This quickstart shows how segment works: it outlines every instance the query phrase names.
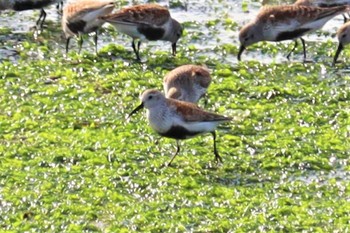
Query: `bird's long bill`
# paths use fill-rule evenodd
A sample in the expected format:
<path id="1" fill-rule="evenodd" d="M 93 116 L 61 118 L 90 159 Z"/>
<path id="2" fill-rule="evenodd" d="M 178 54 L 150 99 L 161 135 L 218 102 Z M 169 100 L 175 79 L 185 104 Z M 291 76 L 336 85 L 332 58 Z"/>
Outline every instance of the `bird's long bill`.
<path id="1" fill-rule="evenodd" d="M 332 65 L 334 66 L 337 60 L 339 55 L 343 48 L 343 46 L 340 42 L 339 45 L 337 49 L 336 53 L 333 60 L 333 64 Z"/>
<path id="2" fill-rule="evenodd" d="M 176 43 L 172 43 L 172 55 L 175 56 L 176 56 Z"/>
<path id="3" fill-rule="evenodd" d="M 142 103 L 137 107 L 128 115 L 127 119 L 128 119 L 134 114 L 144 107 L 144 104 Z"/>
<path id="4" fill-rule="evenodd" d="M 237 57 L 238 61 L 241 61 L 241 55 L 246 48 L 244 47 L 246 46 L 241 45 L 239 49 L 239 51 Z"/>

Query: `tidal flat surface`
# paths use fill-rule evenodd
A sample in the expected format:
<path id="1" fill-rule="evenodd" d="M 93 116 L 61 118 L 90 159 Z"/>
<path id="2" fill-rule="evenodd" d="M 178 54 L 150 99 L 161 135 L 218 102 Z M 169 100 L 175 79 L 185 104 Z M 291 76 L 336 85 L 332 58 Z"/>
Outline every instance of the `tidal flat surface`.
<path id="1" fill-rule="evenodd" d="M 112 26 L 105 25 L 99 37 L 98 56 L 93 51 L 92 38 L 86 37 L 82 53 L 77 55 L 77 42 L 72 40 L 70 52 L 66 56 L 64 51 L 65 41 L 61 31 L 60 16 L 54 7 L 49 9 L 46 27 L 40 34 L 32 30 L 39 13 L 30 11 L 19 13 L 0 11 L 0 225 L 3 232 L 348 232 L 350 227 L 350 102 L 349 47 L 339 57 L 340 63 L 332 68 L 331 63 L 337 44 L 334 34 L 344 19 L 340 16 L 328 22 L 324 29 L 306 37 L 309 63 L 302 63 L 302 51 L 300 46 L 288 61 L 285 56 L 293 46 L 293 42 L 273 43 L 263 42 L 250 47 L 242 56 L 242 62 L 237 61 L 239 28 L 253 18 L 263 3 L 258 1 L 160 1 L 159 4 L 168 4 L 172 15 L 185 26 L 184 36 L 179 42 L 177 57 L 170 56 L 171 46 L 166 42 L 150 42 L 141 44 L 142 63 L 136 62 L 131 47 L 131 39 L 116 32 Z M 176 150 L 175 140 L 159 138 L 148 125 L 143 112 L 126 121 L 127 114 L 139 104 L 138 95 L 148 88 L 162 89 L 162 79 L 167 72 L 178 65 L 189 64 L 206 64 L 211 71 L 213 81 L 208 91 L 208 103 L 200 102 L 200 107 L 235 118 L 218 129 L 217 147 L 225 163 L 219 166 L 214 163 L 212 137 L 208 134 L 181 142 L 182 150 L 170 168 L 160 168 Z M 122 1 L 118 7 L 144 2 L 140 1 Z M 269 4 L 279 4 L 283 1 L 270 1 Z"/>

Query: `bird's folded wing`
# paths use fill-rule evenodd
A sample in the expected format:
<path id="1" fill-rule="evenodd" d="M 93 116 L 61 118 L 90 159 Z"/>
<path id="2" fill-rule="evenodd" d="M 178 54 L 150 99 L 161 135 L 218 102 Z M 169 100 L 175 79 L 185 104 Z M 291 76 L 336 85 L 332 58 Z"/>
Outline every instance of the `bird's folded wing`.
<path id="1" fill-rule="evenodd" d="M 180 101 L 173 99 L 167 99 L 169 105 L 173 110 L 175 114 L 178 113 L 182 118 L 185 122 L 200 122 L 221 121 L 228 121 L 232 119 L 231 117 L 226 117 L 218 114 L 205 111 L 194 104 L 189 102 Z"/>
<path id="2" fill-rule="evenodd" d="M 283 6 L 271 6 L 263 7 L 260 11 L 258 17 L 262 23 L 267 24 L 271 24 L 275 28 L 279 28 L 284 31 L 289 31 L 294 28 L 298 28 L 303 26 L 303 25 L 312 23 L 330 17 L 340 14 L 347 11 L 348 6 L 343 6 L 328 8 L 309 7 L 305 6 L 291 5 L 287 5 Z"/>
<path id="3" fill-rule="evenodd" d="M 117 23 L 144 24 L 160 26 L 167 22 L 169 20 L 170 14 L 168 10 L 164 7 L 159 6 L 154 4 L 150 4 L 151 6 L 144 5 L 136 6 L 128 8 L 123 9 L 113 14 L 103 17 L 104 20 L 111 23 Z"/>

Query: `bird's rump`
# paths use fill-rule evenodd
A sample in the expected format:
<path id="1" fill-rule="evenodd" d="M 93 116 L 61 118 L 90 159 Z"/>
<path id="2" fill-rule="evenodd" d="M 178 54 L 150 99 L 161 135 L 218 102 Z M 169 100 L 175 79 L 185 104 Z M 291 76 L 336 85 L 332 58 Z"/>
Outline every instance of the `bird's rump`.
<path id="1" fill-rule="evenodd" d="M 106 5 L 106 2 L 101 2 L 95 1 L 97 2 L 89 1 L 85 2 L 87 3 L 82 4 L 79 1 L 77 4 L 73 4 L 68 7 L 67 7 L 63 10 L 66 11 L 67 19 L 67 20 L 71 22 L 77 20 L 75 19 L 83 20 L 87 22 L 89 22 L 96 19 L 97 16 L 102 15 L 103 15 L 106 10 L 111 8 L 113 6 L 111 5 Z"/>

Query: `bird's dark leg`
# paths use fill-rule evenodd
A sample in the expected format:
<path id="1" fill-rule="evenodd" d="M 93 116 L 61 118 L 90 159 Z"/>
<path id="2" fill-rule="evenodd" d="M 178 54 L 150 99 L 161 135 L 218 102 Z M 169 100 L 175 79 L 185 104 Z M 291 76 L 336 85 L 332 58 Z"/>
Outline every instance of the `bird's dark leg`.
<path id="1" fill-rule="evenodd" d="M 170 161 L 166 164 L 166 166 L 170 166 L 172 162 L 177 155 L 180 151 L 180 147 L 179 140 L 176 140 L 177 145 L 177 149 L 175 154 L 171 157 Z"/>
<path id="2" fill-rule="evenodd" d="M 66 40 L 66 55 L 68 52 L 69 48 L 69 44 L 71 37 L 68 37 Z"/>
<path id="3" fill-rule="evenodd" d="M 303 49 L 304 61 L 306 61 L 306 51 L 305 40 L 304 39 L 300 37 L 301 43 L 302 41 Z"/>
<path id="4" fill-rule="evenodd" d="M 79 46 L 78 53 L 80 54 L 82 48 L 83 42 L 83 38 L 82 34 L 80 34 L 78 40 L 78 48 Z"/>
<path id="5" fill-rule="evenodd" d="M 139 48 L 141 43 L 139 40 L 138 45 L 138 49 L 136 49 L 135 45 L 135 41 L 133 38 L 132 42 L 132 46 L 133 50 L 136 55 L 137 60 L 140 61 L 141 60 L 139 56 Z"/>
<path id="6" fill-rule="evenodd" d="M 141 42 L 139 39 L 137 46 L 137 48 L 138 54 L 139 54 Z"/>
<path id="7" fill-rule="evenodd" d="M 172 46 L 172 55 L 175 56 L 176 56 L 176 51 L 177 53 L 176 48 L 176 43 L 173 43 Z"/>
<path id="8" fill-rule="evenodd" d="M 39 29 L 42 29 L 43 27 L 44 22 L 46 18 L 46 13 L 44 9 L 42 7 L 39 18 L 36 23 L 37 27 L 39 27 Z"/>
<path id="9" fill-rule="evenodd" d="M 286 58 L 289 60 L 290 60 L 290 55 L 293 53 L 291 52 L 295 52 L 294 51 L 298 45 L 298 43 L 296 39 L 294 42 L 294 46 L 291 51 L 287 54 Z"/>
<path id="10" fill-rule="evenodd" d="M 218 154 L 216 146 L 216 135 L 215 131 L 211 132 L 212 136 L 213 134 L 213 139 L 214 149 L 215 159 L 216 163 L 223 163 L 223 161 L 220 155 Z"/>
<path id="11" fill-rule="evenodd" d="M 46 13 L 43 8 L 42 10 L 43 16 L 42 21 L 40 27 L 41 28 L 43 28 L 43 25 L 46 19 L 47 14 Z"/>
<path id="12" fill-rule="evenodd" d="M 97 56 L 97 46 L 98 36 L 98 32 L 96 29 L 94 37 L 95 48 L 95 52 Z"/>
<path id="13" fill-rule="evenodd" d="M 333 60 L 332 66 L 335 66 L 335 64 L 337 60 L 339 55 L 343 49 L 343 45 L 340 43 L 339 43 L 336 53 Z"/>
<path id="14" fill-rule="evenodd" d="M 38 28 L 43 14 L 43 12 L 45 10 L 42 9 L 41 8 L 40 13 L 38 20 L 36 21 L 36 25 Z"/>

